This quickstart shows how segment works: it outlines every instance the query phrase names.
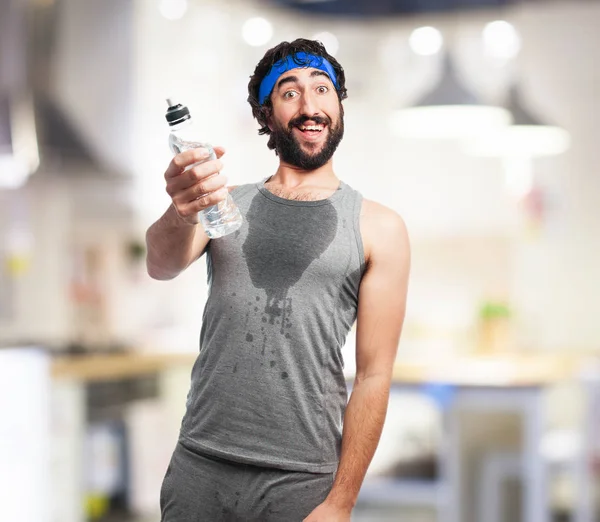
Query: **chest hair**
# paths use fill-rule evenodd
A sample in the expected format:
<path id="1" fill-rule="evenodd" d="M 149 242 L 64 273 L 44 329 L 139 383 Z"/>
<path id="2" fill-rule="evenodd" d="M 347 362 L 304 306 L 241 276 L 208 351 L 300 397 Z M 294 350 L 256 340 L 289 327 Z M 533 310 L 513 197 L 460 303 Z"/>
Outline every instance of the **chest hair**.
<path id="1" fill-rule="evenodd" d="M 294 190 L 284 189 L 280 187 L 269 185 L 268 183 L 264 185 L 271 193 L 281 198 L 298 201 L 316 201 L 325 199 L 331 196 L 332 194 L 331 190 L 307 189 L 296 189 Z"/>

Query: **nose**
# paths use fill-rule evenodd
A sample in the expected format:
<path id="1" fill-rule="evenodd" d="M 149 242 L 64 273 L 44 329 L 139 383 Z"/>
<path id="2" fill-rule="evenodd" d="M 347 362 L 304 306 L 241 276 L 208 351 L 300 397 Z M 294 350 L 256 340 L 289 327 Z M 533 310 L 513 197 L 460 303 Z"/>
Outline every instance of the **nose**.
<path id="1" fill-rule="evenodd" d="M 311 91 L 307 91 L 303 93 L 302 98 L 301 112 L 306 116 L 311 116 L 318 115 L 319 111 L 317 101 L 315 96 Z"/>

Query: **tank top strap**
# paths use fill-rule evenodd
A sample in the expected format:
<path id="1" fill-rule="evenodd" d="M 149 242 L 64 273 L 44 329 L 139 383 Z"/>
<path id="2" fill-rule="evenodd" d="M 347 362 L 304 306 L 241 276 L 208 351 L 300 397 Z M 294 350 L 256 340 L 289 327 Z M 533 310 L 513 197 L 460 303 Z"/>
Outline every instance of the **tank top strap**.
<path id="1" fill-rule="evenodd" d="M 363 197 L 361 193 L 342 181 L 340 185 L 340 190 L 343 196 L 339 198 L 333 203 L 337 208 L 338 212 L 341 213 L 351 226 L 356 243 L 357 249 L 358 262 L 362 273 L 365 263 L 364 249 L 360 227 L 360 218 L 362 207 Z"/>

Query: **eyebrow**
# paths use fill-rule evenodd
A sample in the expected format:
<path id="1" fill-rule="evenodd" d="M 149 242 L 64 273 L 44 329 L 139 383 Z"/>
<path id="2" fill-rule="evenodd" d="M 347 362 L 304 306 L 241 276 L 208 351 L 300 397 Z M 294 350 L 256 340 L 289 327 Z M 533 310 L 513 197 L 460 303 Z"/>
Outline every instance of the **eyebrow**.
<path id="1" fill-rule="evenodd" d="M 294 83 L 298 82 L 298 76 L 291 75 L 278 81 L 277 86 L 277 90 L 287 83 Z M 315 69 L 311 72 L 310 77 L 324 76 L 330 79 L 328 74 L 323 71 Z"/>

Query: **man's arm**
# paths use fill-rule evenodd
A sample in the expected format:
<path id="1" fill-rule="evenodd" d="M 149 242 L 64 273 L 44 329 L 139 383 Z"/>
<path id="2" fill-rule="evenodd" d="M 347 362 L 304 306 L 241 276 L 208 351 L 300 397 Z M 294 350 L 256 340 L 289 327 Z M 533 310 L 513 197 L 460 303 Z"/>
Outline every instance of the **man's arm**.
<path id="1" fill-rule="evenodd" d="M 165 280 L 174 278 L 202 255 L 208 243 L 209 239 L 198 221 L 198 212 L 219 202 L 227 197 L 226 178 L 217 172 L 223 167 L 219 159 L 205 162 L 190 169 L 193 164 L 206 159 L 207 155 L 205 149 L 193 149 L 176 155 L 165 172 L 166 190 L 171 197 L 172 203 L 163 216 L 152 225 L 146 233 L 147 255 L 146 262 L 149 275 L 155 279 Z M 215 148 L 218 158 L 222 156 L 225 151 L 221 148 Z"/>
<path id="2" fill-rule="evenodd" d="M 160 280 L 167 280 L 175 277 L 201 256 L 209 240 L 200 224 L 191 224 L 183 220 L 178 214 L 172 204 L 158 221 L 154 223 L 148 230 L 146 234 L 147 252 L 146 264 L 148 273 L 152 278 Z"/>
<path id="3" fill-rule="evenodd" d="M 368 467 L 378 445 L 387 410 L 392 372 L 404 318 L 410 265 L 410 249 L 408 235 L 403 221 L 395 212 L 371 202 L 365 202 L 367 209 L 361 221 L 361 228 L 365 244 L 369 243 L 368 265 L 360 286 L 357 323 L 356 358 L 357 371 L 351 396 L 346 409 L 343 430 L 341 458 L 333 487 L 326 500 L 307 518 L 306 522 L 345 522 L 350 520 L 350 513 L 355 504 Z"/>

